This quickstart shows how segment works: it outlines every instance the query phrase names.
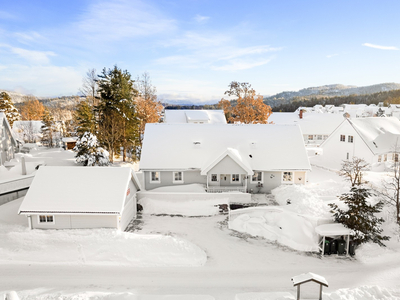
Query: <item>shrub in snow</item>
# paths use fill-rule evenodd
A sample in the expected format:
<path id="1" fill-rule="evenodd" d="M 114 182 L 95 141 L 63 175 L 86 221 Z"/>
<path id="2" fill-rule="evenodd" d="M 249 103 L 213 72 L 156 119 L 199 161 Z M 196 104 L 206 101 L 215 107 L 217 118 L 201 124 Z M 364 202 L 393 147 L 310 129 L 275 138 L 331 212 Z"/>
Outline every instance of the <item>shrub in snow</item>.
<path id="1" fill-rule="evenodd" d="M 74 151 L 77 151 L 76 158 L 76 163 L 81 163 L 85 166 L 94 166 L 96 165 L 101 166 L 105 166 L 109 165 L 109 153 L 103 148 L 98 146 L 98 142 L 96 136 L 89 132 L 85 132 L 77 141 L 75 146 Z"/>
<path id="2" fill-rule="evenodd" d="M 385 246 L 381 241 L 389 240 L 389 236 L 382 236 L 383 229 L 379 226 L 384 222 L 383 218 L 378 218 L 375 214 L 381 212 L 383 206 L 383 202 L 379 200 L 376 204 L 372 204 L 368 201 L 372 194 L 369 189 L 365 188 L 362 186 L 356 186 L 351 188 L 351 191 L 342 195 L 339 199 L 347 205 L 347 209 L 341 209 L 334 203 L 328 205 L 332 208 L 332 211 L 335 221 L 341 223 L 346 227 L 354 231 L 353 241 L 357 244 L 362 244 L 371 241 L 380 245 L 381 246 Z"/>

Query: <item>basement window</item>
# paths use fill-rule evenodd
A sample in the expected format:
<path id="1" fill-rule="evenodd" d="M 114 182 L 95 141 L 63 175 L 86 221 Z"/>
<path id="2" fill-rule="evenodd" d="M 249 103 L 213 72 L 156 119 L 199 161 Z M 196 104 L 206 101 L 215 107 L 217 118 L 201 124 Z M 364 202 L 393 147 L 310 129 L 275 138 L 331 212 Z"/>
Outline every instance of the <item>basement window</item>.
<path id="1" fill-rule="evenodd" d="M 39 215 L 38 217 L 39 223 L 52 223 L 53 225 L 54 221 L 54 216 L 52 215 Z"/>
<path id="2" fill-rule="evenodd" d="M 173 172 L 173 183 L 183 183 L 183 172 L 179 171 L 177 172 Z"/>
<path id="3" fill-rule="evenodd" d="M 153 171 L 151 172 L 150 173 L 150 182 L 153 183 L 160 183 L 160 172 L 158 171 Z"/>

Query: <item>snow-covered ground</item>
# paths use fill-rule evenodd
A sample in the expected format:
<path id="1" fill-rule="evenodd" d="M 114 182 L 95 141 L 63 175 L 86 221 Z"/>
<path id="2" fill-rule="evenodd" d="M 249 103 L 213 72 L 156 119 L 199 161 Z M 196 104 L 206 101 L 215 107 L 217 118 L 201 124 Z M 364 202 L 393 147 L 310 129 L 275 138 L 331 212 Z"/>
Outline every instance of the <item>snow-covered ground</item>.
<path id="1" fill-rule="evenodd" d="M 308 184 L 300 188 L 286 187 L 274 196 L 254 195 L 251 202 L 260 202 L 265 205 L 234 212 L 229 214 L 213 214 L 207 217 L 188 217 L 143 213 L 131 226 L 131 232 L 120 233 L 109 229 L 83 230 L 28 230 L 25 217 L 15 215 L 21 199 L 0 206 L 0 296 L 8 291 L 14 290 L 21 299 L 109 299 L 178 300 L 189 299 L 198 300 L 229 299 L 245 300 L 280 299 L 293 299 L 296 291 L 291 282 L 291 277 L 303 273 L 312 272 L 325 277 L 329 284 L 329 288 L 324 288 L 324 299 L 334 300 L 341 299 L 400 299 L 400 244 L 396 236 L 396 228 L 390 220 L 385 225 L 385 233 L 392 236 L 385 249 L 370 243 L 357 249 L 355 258 L 329 256 L 323 258 L 305 248 L 293 251 L 293 243 L 301 244 L 308 240 L 310 245 L 315 242 L 314 233 L 306 234 L 321 217 L 326 218 L 325 203 L 338 200 L 336 196 L 348 190 L 348 184 L 335 174 L 315 167 L 308 177 Z M 39 151 L 32 156 L 46 158 L 47 164 L 73 165 L 73 153 L 69 151 L 48 150 L 43 152 Z M 194 207 L 182 205 L 180 215 L 191 211 Z M 372 173 L 371 178 L 378 184 L 380 177 Z M 263 235 L 260 226 L 270 232 L 269 236 Z M 291 204 L 286 204 L 287 199 L 291 199 Z"/>

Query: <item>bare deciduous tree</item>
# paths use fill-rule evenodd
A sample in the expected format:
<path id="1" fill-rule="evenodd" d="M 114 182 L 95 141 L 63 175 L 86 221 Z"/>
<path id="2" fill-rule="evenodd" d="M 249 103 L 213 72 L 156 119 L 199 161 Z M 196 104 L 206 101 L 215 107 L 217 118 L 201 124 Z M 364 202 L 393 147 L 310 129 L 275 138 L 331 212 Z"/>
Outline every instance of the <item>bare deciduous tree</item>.
<path id="1" fill-rule="evenodd" d="M 347 161 L 343 161 L 342 166 L 339 172 L 339 175 L 343 177 L 350 182 L 352 187 L 365 183 L 365 181 L 363 181 L 363 172 L 368 170 L 369 169 L 369 165 L 364 159 L 353 156 L 352 160 Z"/>
<path id="2" fill-rule="evenodd" d="M 89 69 L 86 73 L 86 77 L 83 78 L 83 83 L 81 88 L 80 91 L 84 96 L 86 96 L 93 106 L 97 105 L 98 89 L 98 76 L 96 72 L 96 69 L 92 68 L 94 69 Z"/>
<path id="3" fill-rule="evenodd" d="M 383 189 L 380 193 L 386 203 L 395 207 L 396 213 L 396 221 L 399 226 L 400 224 L 400 163 L 399 159 L 400 153 L 400 146 L 397 141 L 394 147 L 393 158 L 390 168 L 390 173 L 389 178 L 382 180 L 382 185 Z"/>

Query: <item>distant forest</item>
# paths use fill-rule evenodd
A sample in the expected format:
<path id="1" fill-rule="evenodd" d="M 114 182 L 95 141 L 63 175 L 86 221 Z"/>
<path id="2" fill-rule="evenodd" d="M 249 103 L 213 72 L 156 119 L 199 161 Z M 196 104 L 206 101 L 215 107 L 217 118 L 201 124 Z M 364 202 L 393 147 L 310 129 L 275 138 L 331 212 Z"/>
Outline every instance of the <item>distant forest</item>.
<path id="1" fill-rule="evenodd" d="M 386 107 L 390 104 L 400 104 L 400 90 L 391 90 L 393 91 L 382 92 L 366 95 L 354 95 L 344 96 L 324 97 L 322 96 L 305 99 L 303 98 L 293 98 L 291 102 L 272 107 L 273 112 L 294 112 L 297 108 L 301 106 L 312 107 L 316 105 L 332 105 L 339 106 L 343 104 L 366 104 L 368 105 L 373 104 L 377 104 L 382 101 Z"/>
<path id="2" fill-rule="evenodd" d="M 336 96 L 332 97 L 317 96 L 313 97 L 296 97 L 290 100 L 290 102 L 282 100 L 283 104 L 272 106 L 272 112 L 293 112 L 300 106 L 312 107 L 316 105 L 332 105 L 339 106 L 343 104 L 377 104 L 382 101 L 386 107 L 390 104 L 400 104 L 400 90 L 392 90 L 392 91 L 373 93 L 374 94 L 362 95 Z M 165 104 L 165 109 L 177 109 L 175 110 L 184 109 L 194 109 L 198 110 L 205 109 L 209 110 L 220 109 L 217 103 L 212 105 L 173 105 Z M 233 106 L 237 103 L 235 100 L 230 102 Z M 268 105 L 268 100 L 263 101 Z"/>

